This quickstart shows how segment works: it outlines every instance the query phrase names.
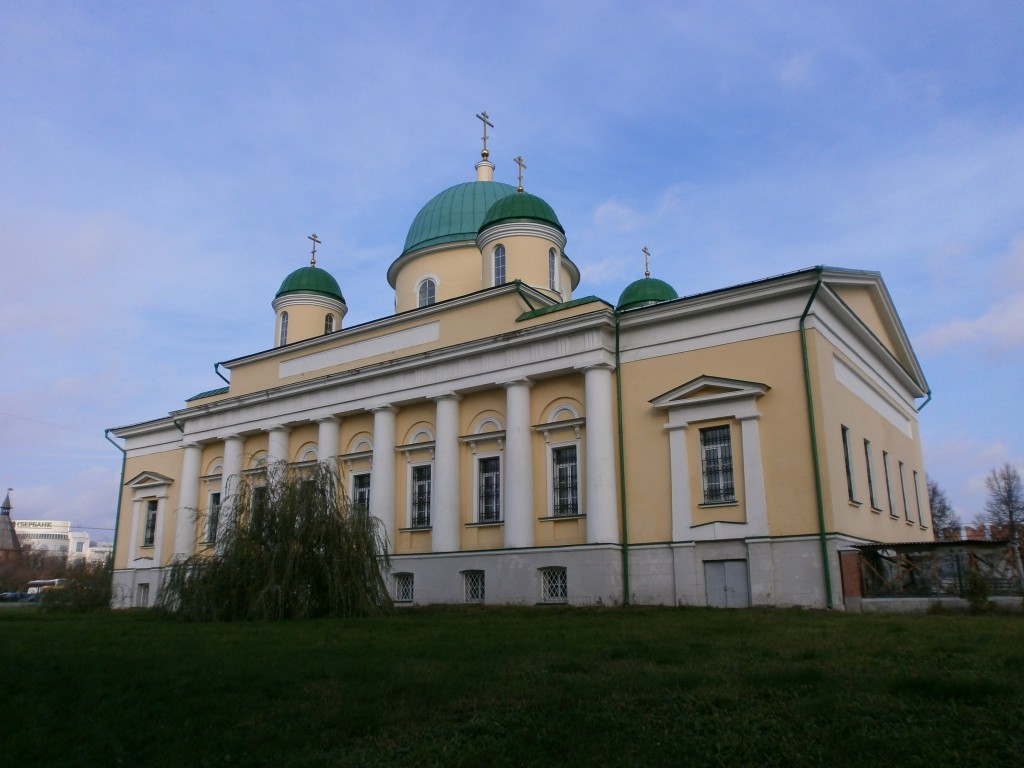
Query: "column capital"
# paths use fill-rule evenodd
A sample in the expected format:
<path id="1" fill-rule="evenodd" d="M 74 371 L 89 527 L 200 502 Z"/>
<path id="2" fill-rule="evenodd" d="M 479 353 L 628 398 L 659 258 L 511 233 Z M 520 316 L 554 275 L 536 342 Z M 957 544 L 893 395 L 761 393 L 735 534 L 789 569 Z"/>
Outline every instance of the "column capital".
<path id="1" fill-rule="evenodd" d="M 581 371 L 585 373 L 596 370 L 602 370 L 610 372 L 616 368 L 613 364 L 601 361 L 582 365 L 576 367 L 576 370 Z"/>
<path id="2" fill-rule="evenodd" d="M 218 438 L 224 442 L 233 441 L 233 440 L 242 441 L 245 439 L 241 434 L 237 433 L 231 433 L 229 434 L 223 435 Z"/>
<path id="3" fill-rule="evenodd" d="M 534 386 L 534 381 L 527 377 L 522 377 L 522 378 L 510 380 L 502 383 L 501 386 L 507 389 L 518 386 L 522 386 L 528 388 Z"/>
<path id="4" fill-rule="evenodd" d="M 372 413 L 387 412 L 396 413 L 398 410 L 398 408 L 388 403 L 383 404 L 371 407 L 368 410 Z"/>
<path id="5" fill-rule="evenodd" d="M 313 421 L 317 424 L 322 424 L 339 423 L 342 421 L 341 417 L 333 415 L 324 417 L 318 418 Z"/>
<path id="6" fill-rule="evenodd" d="M 182 443 L 180 447 L 183 449 L 200 449 L 203 447 L 199 442 L 191 441 L 189 442 Z"/>
<path id="7" fill-rule="evenodd" d="M 431 398 L 434 402 L 449 401 L 453 401 L 458 402 L 463 399 L 463 395 L 453 392 L 449 393 L 443 394 Z"/>
<path id="8" fill-rule="evenodd" d="M 265 430 L 267 432 L 281 432 L 290 433 L 292 427 L 282 424 L 277 424 L 270 427 Z"/>

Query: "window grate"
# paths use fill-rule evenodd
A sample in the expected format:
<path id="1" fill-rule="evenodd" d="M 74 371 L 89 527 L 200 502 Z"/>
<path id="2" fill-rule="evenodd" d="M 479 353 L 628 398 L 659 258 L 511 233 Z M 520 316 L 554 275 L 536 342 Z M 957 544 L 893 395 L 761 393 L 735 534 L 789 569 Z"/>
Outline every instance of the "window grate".
<path id="1" fill-rule="evenodd" d="M 480 603 L 484 602 L 485 596 L 485 575 L 483 571 L 468 571 L 463 574 L 464 580 L 464 596 L 466 602 L 476 603 Z"/>
<path id="2" fill-rule="evenodd" d="M 552 450 L 553 492 L 553 517 L 579 515 L 578 470 L 577 451 L 576 446 L 559 447 Z"/>
<path id="3" fill-rule="evenodd" d="M 144 535 L 143 546 L 154 546 L 155 534 L 156 527 L 158 502 L 154 500 L 147 501 L 147 508 Z"/>
<path id="4" fill-rule="evenodd" d="M 411 521 L 411 527 L 430 527 L 431 490 L 431 469 L 429 465 L 413 467 L 412 476 Z"/>
<path id="5" fill-rule="evenodd" d="M 501 515 L 500 459 L 496 457 L 490 457 L 479 460 L 479 489 L 478 522 L 500 522 Z"/>
<path id="6" fill-rule="evenodd" d="M 702 454 L 702 472 L 704 484 L 704 504 L 735 502 L 735 491 L 730 428 L 726 426 L 700 429 L 700 435 Z"/>
<path id="7" fill-rule="evenodd" d="M 567 603 L 567 573 L 565 568 L 557 567 L 559 568 L 546 568 L 541 571 L 542 583 L 542 602 L 547 603 Z"/>
<path id="8" fill-rule="evenodd" d="M 365 473 L 353 476 L 353 497 L 352 501 L 355 509 L 362 512 L 368 512 L 370 503 L 370 474 Z"/>
<path id="9" fill-rule="evenodd" d="M 394 576 L 395 594 L 395 602 L 412 602 L 414 598 L 414 575 L 410 573 L 399 573 Z"/>

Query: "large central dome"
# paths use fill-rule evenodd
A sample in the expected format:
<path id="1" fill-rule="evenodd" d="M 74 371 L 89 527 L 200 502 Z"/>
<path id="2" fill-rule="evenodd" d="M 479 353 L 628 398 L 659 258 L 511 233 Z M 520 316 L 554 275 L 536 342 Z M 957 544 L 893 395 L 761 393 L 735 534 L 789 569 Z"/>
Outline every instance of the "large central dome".
<path id="1" fill-rule="evenodd" d="M 489 181 L 474 181 L 455 185 L 439 193 L 423 207 L 412 222 L 404 245 L 403 254 L 431 245 L 468 240 L 474 240 L 487 212 L 496 201 L 516 193 L 516 187 L 504 183 Z"/>

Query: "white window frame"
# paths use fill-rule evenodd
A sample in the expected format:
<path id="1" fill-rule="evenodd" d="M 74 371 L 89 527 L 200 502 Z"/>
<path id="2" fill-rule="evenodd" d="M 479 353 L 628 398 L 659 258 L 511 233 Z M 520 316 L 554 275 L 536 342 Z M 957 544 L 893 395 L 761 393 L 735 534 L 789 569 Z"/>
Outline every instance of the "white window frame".
<path id="1" fill-rule="evenodd" d="M 435 305 L 437 301 L 436 296 L 439 282 L 435 276 L 429 275 L 421 278 L 416 285 L 415 298 L 417 308 Z M 422 296 L 425 289 L 427 292 L 427 296 Z"/>
<path id="2" fill-rule="evenodd" d="M 414 601 L 414 595 L 415 583 L 414 574 L 405 572 L 394 574 L 394 601 L 400 603 L 410 603 Z"/>
<path id="3" fill-rule="evenodd" d="M 153 498 L 145 499 L 146 504 L 145 513 L 143 524 L 143 530 L 142 547 L 151 548 L 155 546 L 157 533 L 157 528 L 159 512 L 159 499 Z"/>
<path id="4" fill-rule="evenodd" d="M 485 603 L 485 572 L 482 570 L 467 570 L 462 572 L 463 580 L 463 594 L 464 602 L 469 603 Z"/>
<path id="5" fill-rule="evenodd" d="M 366 477 L 366 497 L 365 508 L 361 511 L 368 511 L 372 492 L 372 472 L 368 470 L 362 471 L 351 472 L 350 479 L 349 495 L 353 508 L 359 508 L 359 497 L 362 489 L 357 489 L 357 479 Z"/>
<path id="6" fill-rule="evenodd" d="M 557 519 L 578 517 L 583 515 L 582 481 L 581 474 L 581 450 L 580 439 L 554 443 L 549 443 L 547 447 L 547 493 L 548 517 Z M 575 493 L 576 509 L 573 514 L 557 513 L 555 506 L 555 492 L 556 488 L 555 467 L 555 451 L 571 447 L 575 449 Z"/>
<path id="7" fill-rule="evenodd" d="M 474 513 L 473 518 L 475 522 L 483 524 L 503 522 L 504 506 L 504 464 L 502 452 L 488 452 L 474 455 Z M 484 511 L 481 504 L 483 474 L 481 470 L 482 462 L 493 459 L 498 461 L 497 477 L 498 475 L 497 514 L 493 519 L 483 519 Z"/>
<path id="8" fill-rule="evenodd" d="M 558 256 L 555 248 L 550 248 L 548 254 L 549 288 L 554 291 L 558 291 Z"/>
<path id="9" fill-rule="evenodd" d="M 701 465 L 702 492 L 703 506 L 737 504 L 735 459 L 733 447 L 734 443 L 731 424 L 727 423 L 703 427 L 698 430 Z M 728 468 L 723 466 L 713 470 L 709 469 L 712 459 L 717 463 L 722 463 L 721 449 L 724 445 L 728 450 Z M 705 436 L 709 436 L 713 433 L 721 434 L 723 431 L 728 438 L 725 443 L 719 442 L 714 444 L 705 441 Z M 720 498 L 712 499 L 711 489 L 721 486 Z M 726 492 L 731 486 L 731 493 Z"/>
<path id="10" fill-rule="evenodd" d="M 539 569 L 541 602 L 547 604 L 568 604 L 568 587 L 567 568 L 560 566 L 550 566 Z"/>
<path id="11" fill-rule="evenodd" d="M 279 346 L 285 346 L 287 342 L 288 325 L 289 319 L 287 310 L 281 312 L 279 330 Z"/>
<path id="12" fill-rule="evenodd" d="M 333 313 L 328 313 L 325 315 L 324 328 L 324 333 L 327 334 L 331 333 L 335 330 L 334 326 L 335 320 Z"/>
<path id="13" fill-rule="evenodd" d="M 504 285 L 507 281 L 507 266 L 506 249 L 504 245 L 499 243 L 494 248 L 492 252 L 492 286 Z"/>
<path id="14" fill-rule="evenodd" d="M 430 529 L 432 525 L 432 518 L 431 518 L 433 494 L 434 464 L 433 460 L 417 462 L 408 463 L 407 485 L 408 489 L 407 498 L 407 517 L 409 528 L 418 529 Z M 426 502 L 426 523 L 417 524 L 415 520 L 416 509 L 414 504 L 416 489 L 414 485 L 416 470 L 425 468 L 429 470 L 429 482 L 428 496 Z"/>
<path id="15" fill-rule="evenodd" d="M 206 528 L 204 539 L 204 543 L 210 545 L 215 544 L 217 541 L 220 522 L 220 513 L 222 504 L 221 499 L 221 490 L 209 490 L 207 498 L 207 505 Z"/>

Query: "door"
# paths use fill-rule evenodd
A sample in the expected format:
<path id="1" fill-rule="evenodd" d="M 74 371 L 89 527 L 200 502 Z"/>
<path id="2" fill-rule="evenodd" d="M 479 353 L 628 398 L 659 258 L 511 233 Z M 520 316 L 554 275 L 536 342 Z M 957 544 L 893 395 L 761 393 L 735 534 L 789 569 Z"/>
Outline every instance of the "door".
<path id="1" fill-rule="evenodd" d="M 728 608 L 750 607 L 748 567 L 746 560 L 704 561 L 707 605 L 711 607 Z"/>

